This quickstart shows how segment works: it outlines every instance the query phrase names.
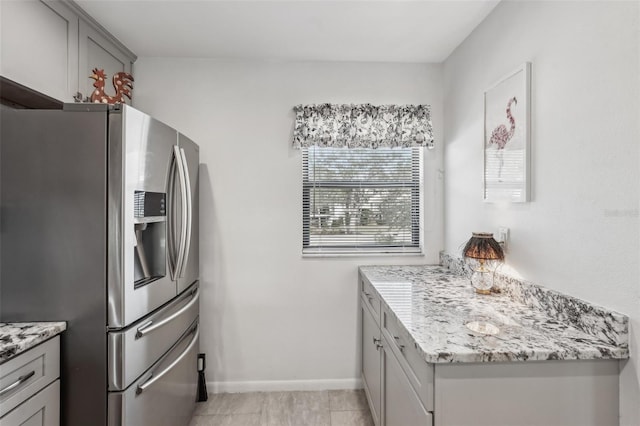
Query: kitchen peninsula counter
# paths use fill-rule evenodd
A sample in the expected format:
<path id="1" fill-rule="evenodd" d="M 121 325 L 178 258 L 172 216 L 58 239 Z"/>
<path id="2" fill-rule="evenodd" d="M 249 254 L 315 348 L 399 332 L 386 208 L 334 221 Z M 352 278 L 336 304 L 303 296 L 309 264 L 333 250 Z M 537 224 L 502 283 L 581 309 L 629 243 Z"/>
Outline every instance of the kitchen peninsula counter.
<path id="1" fill-rule="evenodd" d="M 0 364 L 1 364 L 45 341 L 63 332 L 66 328 L 66 322 L 15 322 L 11 323 L 0 323 Z"/>
<path id="2" fill-rule="evenodd" d="M 360 268 L 361 277 L 369 283 L 391 315 L 404 327 L 405 336 L 427 363 L 467 363 L 562 360 L 624 359 L 629 357 L 628 340 L 628 317 L 534 284 L 511 279 L 502 279 L 502 293 L 487 295 L 476 294 L 470 284 L 469 279 L 443 266 L 364 266 Z M 497 334 L 491 335 L 471 331 L 465 324 L 472 321 L 487 322 L 499 328 Z"/>

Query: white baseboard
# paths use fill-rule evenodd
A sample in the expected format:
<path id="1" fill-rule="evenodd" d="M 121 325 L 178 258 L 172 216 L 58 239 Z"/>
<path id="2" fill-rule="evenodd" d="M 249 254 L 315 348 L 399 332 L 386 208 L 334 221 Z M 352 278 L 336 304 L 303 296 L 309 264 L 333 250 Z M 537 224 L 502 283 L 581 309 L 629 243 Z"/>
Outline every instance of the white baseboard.
<path id="1" fill-rule="evenodd" d="M 363 387 L 361 378 L 355 378 L 351 379 L 331 379 L 309 380 L 268 381 L 244 381 L 222 382 L 208 382 L 207 385 L 208 392 L 213 393 L 238 393 L 262 391 L 309 391 L 324 390 L 347 389 L 360 389 Z"/>

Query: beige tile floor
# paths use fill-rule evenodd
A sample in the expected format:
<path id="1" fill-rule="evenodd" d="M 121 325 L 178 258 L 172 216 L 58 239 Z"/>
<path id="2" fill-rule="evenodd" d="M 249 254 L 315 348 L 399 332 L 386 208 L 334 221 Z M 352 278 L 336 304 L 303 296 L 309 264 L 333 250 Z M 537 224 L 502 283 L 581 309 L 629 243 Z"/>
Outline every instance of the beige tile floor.
<path id="1" fill-rule="evenodd" d="M 195 414 L 189 426 L 373 426 L 373 421 L 370 414 L 363 390 L 328 390 L 326 391 L 266 392 L 238 393 L 232 394 L 210 394 L 208 401 L 198 403 Z"/>

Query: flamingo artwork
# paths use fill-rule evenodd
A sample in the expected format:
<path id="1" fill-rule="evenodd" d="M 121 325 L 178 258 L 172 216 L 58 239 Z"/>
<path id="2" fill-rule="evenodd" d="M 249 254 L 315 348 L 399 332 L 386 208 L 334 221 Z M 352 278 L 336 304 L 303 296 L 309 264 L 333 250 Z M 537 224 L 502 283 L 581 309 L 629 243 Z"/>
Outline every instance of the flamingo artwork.
<path id="1" fill-rule="evenodd" d="M 490 138 L 489 143 L 491 145 L 496 144 L 498 149 L 504 149 L 509 140 L 512 138 L 515 132 L 515 120 L 511 112 L 511 107 L 512 103 L 518 104 L 516 97 L 512 97 L 514 98 L 509 99 L 506 110 L 506 114 L 510 124 L 510 128 L 508 131 L 504 124 L 497 126 L 493 131 Z"/>
<path id="2" fill-rule="evenodd" d="M 511 97 L 507 103 L 506 114 L 508 121 L 509 119 L 510 127 L 508 131 L 507 128 L 504 124 L 501 124 L 494 129 L 489 140 L 489 145 L 496 145 L 498 151 L 495 155 L 499 155 L 500 161 L 498 176 L 499 178 L 501 175 L 502 167 L 504 162 L 503 157 L 503 151 L 506 145 L 512 138 L 516 130 L 515 119 L 511 112 L 512 103 L 517 105 L 517 101 L 516 97 Z"/>

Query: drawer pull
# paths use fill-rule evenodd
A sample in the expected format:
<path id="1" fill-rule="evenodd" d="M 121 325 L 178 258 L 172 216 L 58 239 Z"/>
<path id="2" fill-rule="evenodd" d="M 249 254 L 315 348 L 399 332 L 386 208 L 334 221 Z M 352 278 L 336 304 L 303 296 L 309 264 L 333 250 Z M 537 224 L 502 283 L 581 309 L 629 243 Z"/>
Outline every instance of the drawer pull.
<path id="1" fill-rule="evenodd" d="M 400 344 L 399 341 L 400 338 L 398 336 L 394 336 L 395 341 L 396 339 L 396 344 L 398 347 L 400 351 L 400 352 L 404 352 L 405 345 Z"/>
<path id="2" fill-rule="evenodd" d="M 14 382 L 6 387 L 4 389 L 0 390 L 0 396 L 4 395 L 4 394 L 13 390 L 28 380 L 33 376 L 35 375 L 35 371 L 31 371 L 31 372 L 21 376 Z"/>

